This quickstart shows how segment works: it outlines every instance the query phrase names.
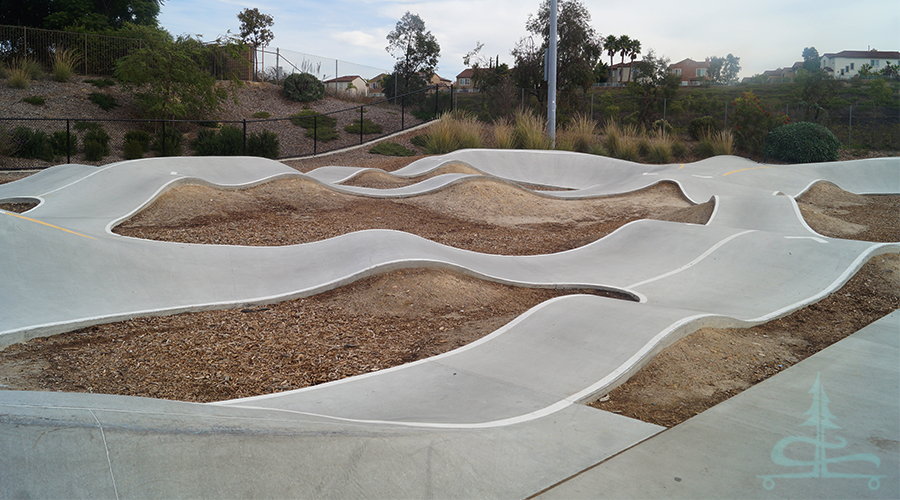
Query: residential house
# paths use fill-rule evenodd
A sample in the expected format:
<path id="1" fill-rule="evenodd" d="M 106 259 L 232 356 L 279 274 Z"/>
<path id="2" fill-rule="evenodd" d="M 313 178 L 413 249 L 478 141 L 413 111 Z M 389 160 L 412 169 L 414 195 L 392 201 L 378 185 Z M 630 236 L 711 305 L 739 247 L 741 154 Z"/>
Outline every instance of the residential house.
<path id="1" fill-rule="evenodd" d="M 384 97 L 384 90 L 383 86 L 384 79 L 387 75 L 384 73 L 382 73 L 370 79 L 366 83 L 367 91 L 367 95 L 374 97 Z"/>
<path id="2" fill-rule="evenodd" d="M 632 73 L 633 63 L 629 61 L 630 62 L 618 63 L 611 66 L 608 71 L 608 79 L 604 86 L 624 86 L 628 81 L 633 81 L 633 77 Z"/>
<path id="3" fill-rule="evenodd" d="M 324 82 L 326 88 L 336 92 L 366 95 L 367 85 L 364 79 L 356 74 L 352 76 L 344 76 L 328 80 Z"/>
<path id="4" fill-rule="evenodd" d="M 436 86 L 440 89 L 448 89 L 452 86 L 453 82 L 449 79 L 441 77 L 435 73 L 431 75 L 431 77 L 426 79 L 428 86 Z"/>
<path id="5" fill-rule="evenodd" d="M 473 92 L 477 91 L 474 86 L 474 70 L 471 68 L 467 68 L 457 75 L 456 79 L 456 83 L 457 91 L 462 93 Z"/>
<path id="6" fill-rule="evenodd" d="M 673 64 L 668 67 L 669 72 L 680 76 L 682 86 L 697 86 L 701 85 L 709 80 L 708 72 L 709 72 L 710 59 L 708 58 L 704 61 L 699 62 L 688 58 Z"/>
<path id="7" fill-rule="evenodd" d="M 868 64 L 874 72 L 881 72 L 887 64 L 900 65 L 900 51 L 880 51 L 876 50 L 860 51 L 845 50 L 838 53 L 826 53 L 820 57 L 820 67 L 837 79 L 848 79 L 858 76 L 861 65 Z"/>

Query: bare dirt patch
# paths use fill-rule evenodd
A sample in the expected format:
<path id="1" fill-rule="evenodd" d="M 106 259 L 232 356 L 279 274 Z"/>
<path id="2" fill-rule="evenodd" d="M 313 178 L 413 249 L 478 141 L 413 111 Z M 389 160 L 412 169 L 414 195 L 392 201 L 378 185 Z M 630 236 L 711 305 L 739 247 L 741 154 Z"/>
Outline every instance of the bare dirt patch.
<path id="1" fill-rule="evenodd" d="M 396 271 L 362 280 L 323 294 L 267 306 L 138 319 L 93 327 L 11 346 L 0 354 L 0 387 L 9 389 L 107 393 L 201 402 L 216 401 L 295 389 L 378 370 L 446 352 L 480 338 L 545 300 L 570 293 L 612 294 L 586 290 L 558 290 L 510 287 L 446 271 L 417 269 Z"/>
<path id="2" fill-rule="evenodd" d="M 240 191 L 226 191 L 198 185 L 182 186 L 169 191 L 147 208 L 114 229 L 117 234 L 139 238 L 193 243 L 265 246 L 307 243 L 365 229 L 390 229 L 408 232 L 447 245 L 478 252 L 511 255 L 525 255 L 557 252 L 585 245 L 606 235 L 629 221 L 647 218 L 704 224 L 712 213 L 712 203 L 694 206 L 686 200 L 675 183 L 662 183 L 638 192 L 619 196 L 581 200 L 560 200 L 541 196 L 505 182 L 483 178 L 455 184 L 436 193 L 400 199 L 378 199 L 339 193 L 310 180 L 298 179 L 278 180 Z"/>

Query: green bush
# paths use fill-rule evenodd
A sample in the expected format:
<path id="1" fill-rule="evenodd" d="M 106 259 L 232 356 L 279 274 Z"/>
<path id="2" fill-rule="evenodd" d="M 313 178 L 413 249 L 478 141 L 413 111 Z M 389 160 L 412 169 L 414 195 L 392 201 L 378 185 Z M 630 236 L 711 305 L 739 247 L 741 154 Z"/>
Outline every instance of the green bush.
<path id="1" fill-rule="evenodd" d="M 337 124 L 337 119 L 328 115 L 322 115 L 315 111 L 310 109 L 309 109 L 290 116 L 291 123 L 311 130 L 315 126 L 319 127 L 334 128 Z"/>
<path id="2" fill-rule="evenodd" d="M 30 104 L 38 106 L 45 104 L 46 101 L 44 97 L 40 96 L 32 96 L 21 99 L 23 100 L 20 101 Z"/>
<path id="3" fill-rule="evenodd" d="M 150 150 L 151 136 L 149 132 L 142 130 L 130 130 L 124 135 L 124 140 L 126 143 L 130 141 L 137 141 L 141 146 L 144 153 Z"/>
<path id="4" fill-rule="evenodd" d="M 280 153 L 280 147 L 277 133 L 268 131 L 264 131 L 260 133 L 251 133 L 247 140 L 247 154 L 250 156 L 255 156 L 273 159 L 277 158 Z"/>
<path id="5" fill-rule="evenodd" d="M 66 82 L 71 78 L 75 71 L 75 67 L 80 62 L 80 57 L 77 52 L 67 49 L 62 50 L 57 50 L 52 57 L 52 71 L 55 79 L 60 82 Z"/>
<path id="6" fill-rule="evenodd" d="M 308 73 L 290 74 L 284 81 L 283 86 L 284 94 L 288 99 L 299 102 L 310 102 L 322 99 L 324 95 L 325 88 L 324 84 L 313 75 Z"/>
<path id="7" fill-rule="evenodd" d="M 115 86 L 115 81 L 109 78 L 103 78 L 101 79 L 85 79 L 84 82 L 92 85 L 100 89 L 111 86 Z"/>
<path id="8" fill-rule="evenodd" d="M 161 129 L 155 136 L 151 146 L 154 151 L 156 151 L 159 156 L 180 156 L 182 151 L 183 135 L 181 132 L 172 128 L 166 128 L 164 135 Z M 165 155 L 163 155 L 163 145 L 165 145 Z"/>
<path id="9" fill-rule="evenodd" d="M 94 92 L 89 95 L 89 100 L 97 105 L 106 112 L 118 106 L 116 99 L 112 96 L 107 94 L 96 92 Z"/>
<path id="10" fill-rule="evenodd" d="M 260 111 L 262 112 L 257 112 L 250 115 L 254 118 L 261 119 L 267 119 L 271 117 L 271 113 L 264 111 Z"/>
<path id="11" fill-rule="evenodd" d="M 99 123 L 86 121 L 76 121 L 74 125 L 74 129 L 80 132 L 88 130 L 98 129 L 102 129 L 102 127 Z"/>
<path id="12" fill-rule="evenodd" d="M 714 132 L 719 128 L 717 120 L 711 116 L 704 116 L 695 118 L 690 121 L 688 128 L 689 133 L 692 139 L 699 141 L 705 134 Z"/>
<path id="13" fill-rule="evenodd" d="M 330 127 L 324 127 L 320 126 L 315 129 L 311 128 L 307 129 L 306 137 L 315 139 L 318 141 L 327 142 L 338 138 L 338 134 L 336 130 Z"/>
<path id="14" fill-rule="evenodd" d="M 234 126 L 226 125 L 219 130 L 209 129 L 199 129 L 196 139 L 191 142 L 191 146 L 194 150 L 196 155 L 201 156 L 238 156 L 243 154 L 243 134 L 242 130 Z"/>
<path id="15" fill-rule="evenodd" d="M 13 68 L 10 72 L 7 82 L 11 88 L 22 89 L 27 89 L 30 85 L 30 80 L 26 72 L 21 69 L 17 68 Z"/>
<path id="16" fill-rule="evenodd" d="M 29 159 L 41 159 L 47 161 L 53 160 L 53 154 L 49 137 L 45 132 L 38 130 L 34 130 L 23 126 L 17 128 L 12 132 L 11 137 L 13 153 L 12 156 Z"/>
<path id="17" fill-rule="evenodd" d="M 400 157 L 415 156 L 416 152 L 407 148 L 403 145 L 391 142 L 381 142 L 372 147 L 369 151 L 370 153 L 388 156 L 395 156 Z"/>
<path id="18" fill-rule="evenodd" d="M 426 147 L 427 141 L 427 134 L 421 134 L 412 137 L 410 141 L 413 145 L 422 148 Z"/>
<path id="19" fill-rule="evenodd" d="M 382 126 L 373 122 L 367 118 L 364 118 L 361 123 L 358 118 L 344 128 L 345 131 L 352 134 L 378 134 L 383 132 Z"/>
<path id="20" fill-rule="evenodd" d="M 751 153 L 758 153 L 762 152 L 767 135 L 776 127 L 787 122 L 787 118 L 782 115 L 776 116 L 764 108 L 762 103 L 751 91 L 743 93 L 742 97 L 735 99 L 733 112 L 731 112 L 729 122 L 734 131 L 735 142 L 737 146 Z"/>
<path id="21" fill-rule="evenodd" d="M 100 128 L 96 128 L 87 131 L 84 135 L 82 140 L 85 159 L 89 161 L 99 161 L 110 153 L 109 143 L 110 137 L 104 129 Z"/>
<path id="22" fill-rule="evenodd" d="M 124 143 L 123 151 L 125 160 L 131 160 L 143 158 L 146 151 L 140 141 L 136 139 L 126 139 Z"/>
<path id="23" fill-rule="evenodd" d="M 838 159 L 838 151 L 841 145 L 839 141 L 830 130 L 819 124 L 807 122 L 784 125 L 773 130 L 767 136 L 765 150 L 766 154 L 782 161 L 797 163 L 806 163 L 834 161 Z"/>
<path id="24" fill-rule="evenodd" d="M 78 144 L 77 136 L 63 131 L 55 131 L 50 137 L 50 144 L 52 152 L 55 156 L 63 156 L 68 154 L 77 152 Z"/>
<path id="25" fill-rule="evenodd" d="M 664 132 L 671 135 L 674 131 L 672 125 L 666 120 L 660 119 L 653 122 L 651 126 L 651 130 Z"/>

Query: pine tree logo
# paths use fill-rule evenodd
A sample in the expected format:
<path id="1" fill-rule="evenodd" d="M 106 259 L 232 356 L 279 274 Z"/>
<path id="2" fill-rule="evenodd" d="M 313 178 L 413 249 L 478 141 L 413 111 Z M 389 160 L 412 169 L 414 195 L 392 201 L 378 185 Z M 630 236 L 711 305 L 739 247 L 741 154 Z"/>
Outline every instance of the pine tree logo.
<path id="1" fill-rule="evenodd" d="M 869 462 L 880 468 L 880 458 L 873 454 L 858 454 L 829 458 L 826 451 L 846 448 L 847 442 L 844 438 L 836 437 L 836 442 L 827 442 L 826 437 L 826 430 L 841 428 L 833 422 L 836 418 L 827 408 L 829 402 L 818 376 L 809 393 L 813 395 L 813 401 L 809 410 L 803 414 L 809 417 L 801 426 L 816 427 L 816 437 L 798 436 L 789 436 L 776 443 L 771 452 L 771 459 L 778 465 L 789 467 L 812 467 L 809 471 L 803 472 L 756 476 L 762 479 L 764 488 L 771 491 L 775 486 L 775 479 L 790 478 L 831 478 L 868 479 L 868 485 L 871 490 L 877 490 L 880 486 L 880 479 L 887 476 L 831 472 L 828 468 L 829 464 L 862 461 Z M 798 460 L 785 456 L 785 449 L 796 442 L 814 446 L 813 460 Z"/>

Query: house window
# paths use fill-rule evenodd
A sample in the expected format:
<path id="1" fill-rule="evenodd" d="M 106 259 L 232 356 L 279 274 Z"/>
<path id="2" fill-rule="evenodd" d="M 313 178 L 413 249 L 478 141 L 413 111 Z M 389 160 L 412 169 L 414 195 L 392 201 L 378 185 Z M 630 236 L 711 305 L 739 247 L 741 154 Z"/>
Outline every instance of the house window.
<path id="1" fill-rule="evenodd" d="M 469 85 L 471 84 L 471 80 L 468 78 L 463 78 L 462 81 L 461 85 Z"/>
<path id="2" fill-rule="evenodd" d="M 854 70 L 855 68 L 855 63 L 850 63 L 850 70 Z"/>
<path id="3" fill-rule="evenodd" d="M 702 77 L 706 76 L 706 72 L 707 72 L 706 68 L 698 68 L 696 71 L 696 76 L 701 77 Z"/>

